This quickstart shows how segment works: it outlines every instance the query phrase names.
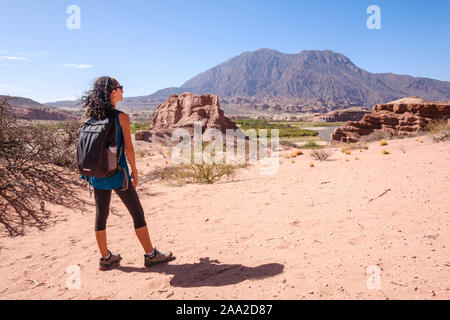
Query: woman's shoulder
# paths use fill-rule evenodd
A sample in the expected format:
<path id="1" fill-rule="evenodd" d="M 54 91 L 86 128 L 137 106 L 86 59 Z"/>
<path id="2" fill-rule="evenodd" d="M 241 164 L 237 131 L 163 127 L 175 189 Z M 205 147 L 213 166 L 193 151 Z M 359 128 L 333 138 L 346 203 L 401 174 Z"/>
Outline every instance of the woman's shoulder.
<path id="1" fill-rule="evenodd" d="M 130 124 L 130 119 L 127 113 L 119 111 L 121 112 L 118 114 L 119 122 L 122 127 L 131 125 Z"/>
<path id="2" fill-rule="evenodd" d="M 123 113 L 121 113 L 118 115 L 120 123 L 121 122 L 129 122 L 129 117 L 127 113 L 121 112 Z"/>
<path id="3" fill-rule="evenodd" d="M 123 121 L 129 120 L 129 118 L 128 114 L 122 111 L 115 109 L 113 109 L 112 114 L 112 116 L 116 117 L 117 116 L 122 124 Z"/>

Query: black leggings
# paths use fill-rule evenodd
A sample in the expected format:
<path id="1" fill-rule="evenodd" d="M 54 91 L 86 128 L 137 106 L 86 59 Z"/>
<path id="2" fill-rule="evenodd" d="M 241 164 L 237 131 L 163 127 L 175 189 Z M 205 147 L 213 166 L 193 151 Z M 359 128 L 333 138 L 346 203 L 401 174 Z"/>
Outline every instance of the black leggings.
<path id="1" fill-rule="evenodd" d="M 146 226 L 146 223 L 143 209 L 140 202 L 136 191 L 134 187 L 130 184 L 126 191 L 120 191 L 120 189 L 116 189 L 114 190 L 121 199 L 124 204 L 127 208 L 131 215 L 133 219 L 135 230 Z M 102 190 L 94 188 L 95 199 L 96 205 L 96 212 L 95 231 L 102 231 L 106 229 L 106 224 L 109 213 L 110 202 L 111 198 L 112 190 Z"/>

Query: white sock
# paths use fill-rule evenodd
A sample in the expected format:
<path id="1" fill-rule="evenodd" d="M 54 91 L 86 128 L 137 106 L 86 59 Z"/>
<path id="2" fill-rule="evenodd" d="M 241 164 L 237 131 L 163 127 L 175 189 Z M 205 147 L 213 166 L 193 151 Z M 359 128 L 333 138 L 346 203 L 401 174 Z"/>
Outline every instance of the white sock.
<path id="1" fill-rule="evenodd" d="M 148 256 L 153 257 L 154 256 L 156 252 L 154 251 L 157 249 L 154 249 L 150 252 L 145 254 Z"/>
<path id="2" fill-rule="evenodd" d="M 103 258 L 107 260 L 109 260 L 111 257 L 111 253 L 109 252 L 108 256 L 104 257 Z"/>

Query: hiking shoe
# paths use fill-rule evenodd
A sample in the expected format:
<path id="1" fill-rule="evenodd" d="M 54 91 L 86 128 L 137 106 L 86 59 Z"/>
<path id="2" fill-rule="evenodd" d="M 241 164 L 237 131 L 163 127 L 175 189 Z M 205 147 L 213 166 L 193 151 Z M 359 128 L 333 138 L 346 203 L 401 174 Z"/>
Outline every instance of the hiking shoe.
<path id="1" fill-rule="evenodd" d="M 123 258 L 119 255 L 121 254 L 114 254 L 109 251 L 108 251 L 110 255 L 110 258 L 108 259 L 102 257 L 100 260 L 99 265 L 99 270 L 101 271 L 105 271 L 112 266 L 115 265 L 119 264 L 122 259 Z"/>
<path id="2" fill-rule="evenodd" d="M 162 263 L 171 260 L 173 256 L 172 252 L 161 252 L 154 248 L 153 256 L 148 255 L 144 255 L 145 259 L 145 265 L 146 267 L 150 267 L 156 264 Z"/>

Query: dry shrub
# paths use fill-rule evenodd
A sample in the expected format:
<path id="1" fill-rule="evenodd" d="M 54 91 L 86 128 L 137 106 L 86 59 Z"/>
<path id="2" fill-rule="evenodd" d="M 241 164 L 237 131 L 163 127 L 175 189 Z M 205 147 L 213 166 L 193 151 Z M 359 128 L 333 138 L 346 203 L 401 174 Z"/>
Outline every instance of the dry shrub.
<path id="1" fill-rule="evenodd" d="M 360 150 L 364 149 L 366 150 L 368 149 L 368 145 L 360 142 L 356 143 L 350 143 L 343 146 L 341 150 L 344 153 L 348 155 L 350 155 L 352 150 Z"/>
<path id="2" fill-rule="evenodd" d="M 445 117 L 443 118 L 442 118 L 434 120 L 426 125 L 427 130 L 431 133 L 434 134 L 442 132 L 450 129 L 450 124 L 448 123 L 448 119 L 449 118 Z"/>
<path id="3" fill-rule="evenodd" d="M 67 122 L 57 126 L 47 126 L 41 127 L 31 124 L 28 118 L 20 121 L 12 112 L 12 107 L 9 103 L 9 97 L 0 98 L 0 225 L 2 232 L 10 236 L 24 235 L 25 227 L 34 227 L 42 230 L 50 224 L 50 211 L 45 208 L 46 202 L 71 207 L 80 201 L 74 194 L 73 186 L 82 186 L 81 180 L 75 175 L 76 161 L 75 157 L 78 132 L 76 122 Z"/>
<path id="4" fill-rule="evenodd" d="M 427 123 L 427 128 L 431 134 L 432 136 L 433 142 L 437 143 L 446 141 L 450 141 L 450 123 L 448 122 L 450 118 L 446 117 L 441 119 L 435 120 L 428 124 Z"/>
<path id="5" fill-rule="evenodd" d="M 181 186 L 189 183 L 212 184 L 220 181 L 224 179 L 227 180 L 233 177 L 236 169 L 246 167 L 248 164 L 238 164 L 216 163 L 212 162 L 208 164 L 203 158 L 202 163 L 194 163 L 194 154 L 192 151 L 191 155 L 191 159 L 190 163 L 162 167 L 157 169 L 146 175 L 143 179 L 144 183 L 154 180 L 160 180 L 172 185 Z M 203 150 L 204 150 L 209 143 L 204 143 Z"/>
<path id="6" fill-rule="evenodd" d="M 331 150 L 323 149 L 325 150 L 313 150 L 310 154 L 313 159 L 321 161 L 326 161 L 333 153 Z"/>
<path id="7" fill-rule="evenodd" d="M 436 134 L 433 137 L 433 142 L 437 143 L 446 141 L 450 141 L 450 129 Z"/>
<path id="8" fill-rule="evenodd" d="M 290 154 L 290 157 L 294 157 L 294 158 L 300 155 L 303 155 L 303 152 L 300 150 L 296 150 Z"/>
<path id="9" fill-rule="evenodd" d="M 368 135 L 364 136 L 361 137 L 360 142 L 363 143 L 369 143 L 379 141 L 383 139 L 388 140 L 392 139 L 393 136 L 388 132 L 378 130 Z"/>
<path id="10" fill-rule="evenodd" d="M 243 167 L 246 165 L 240 165 L 218 164 L 213 163 L 211 164 L 204 163 L 200 164 L 184 164 L 162 167 L 155 170 L 143 177 L 143 183 L 145 183 L 154 180 L 160 180 L 171 185 L 180 186 L 191 183 L 208 184 L 216 183 L 224 178 L 227 180 L 233 177 L 235 169 Z"/>
<path id="11" fill-rule="evenodd" d="M 279 143 L 280 146 L 285 147 L 288 149 L 296 148 L 297 146 L 297 144 L 295 142 L 286 140 L 281 140 Z"/>
<path id="12" fill-rule="evenodd" d="M 307 149 L 320 149 L 324 148 L 323 146 L 319 145 L 314 141 L 310 141 L 308 142 L 302 146 L 302 148 Z"/>

